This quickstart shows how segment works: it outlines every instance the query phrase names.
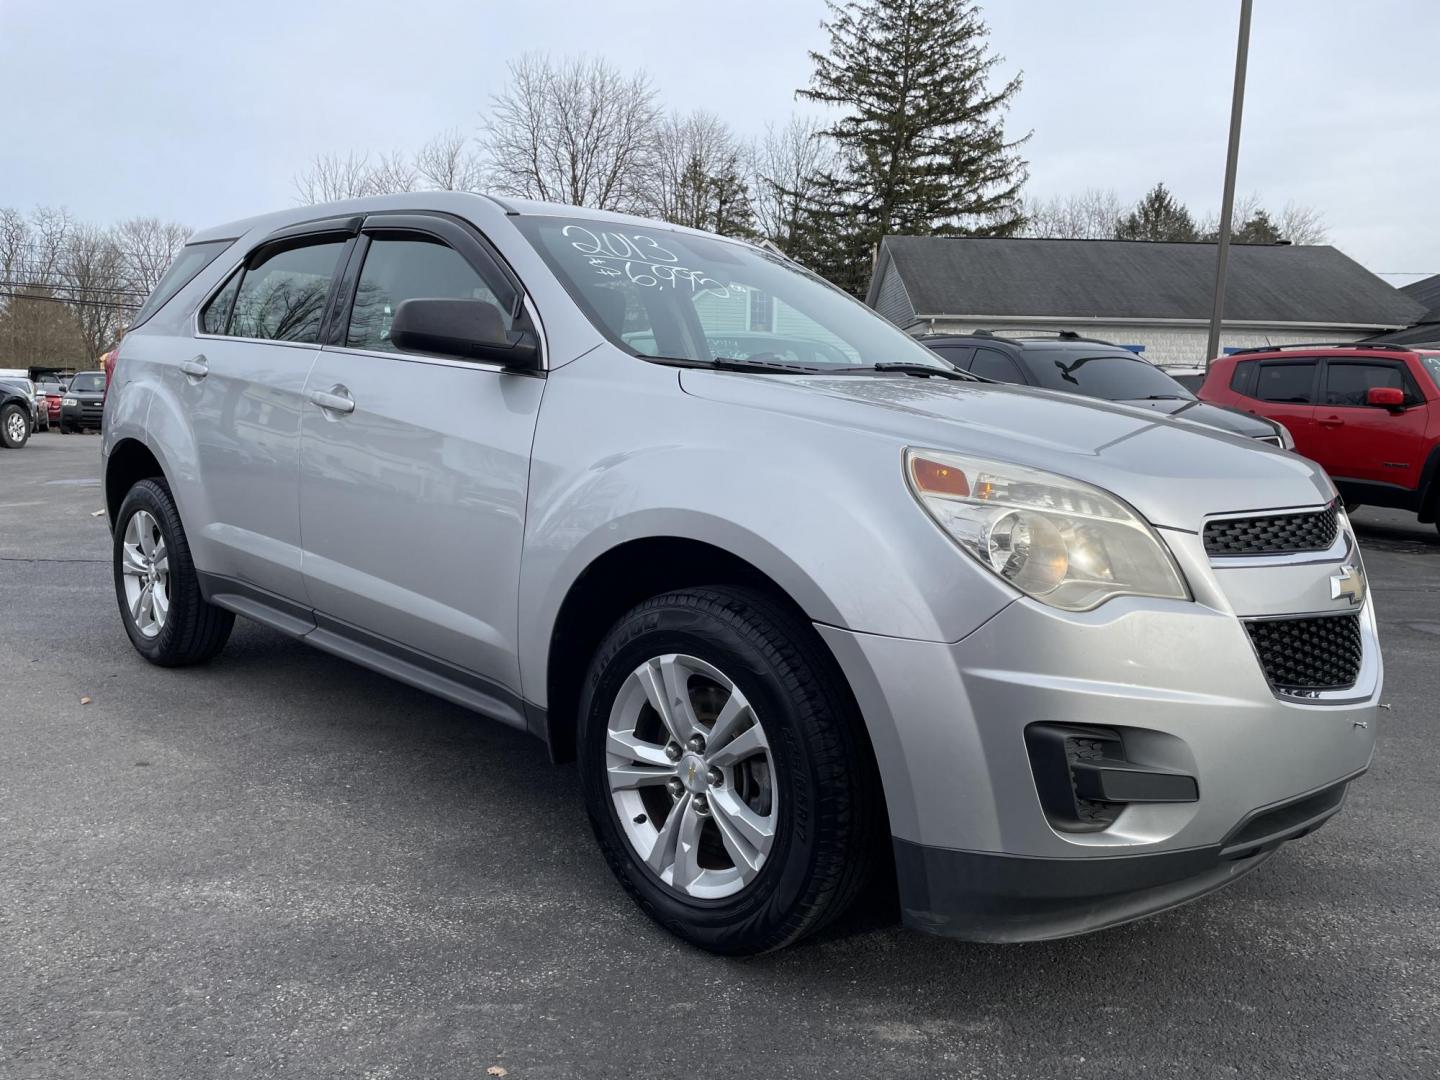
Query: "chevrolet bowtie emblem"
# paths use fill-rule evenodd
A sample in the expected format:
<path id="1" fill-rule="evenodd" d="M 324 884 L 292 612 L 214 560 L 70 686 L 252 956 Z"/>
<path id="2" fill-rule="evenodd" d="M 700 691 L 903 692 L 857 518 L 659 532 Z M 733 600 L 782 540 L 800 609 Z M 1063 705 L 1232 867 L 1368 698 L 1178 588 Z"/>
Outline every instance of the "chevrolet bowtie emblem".
<path id="1" fill-rule="evenodd" d="M 1352 606 L 1362 604 L 1368 591 L 1364 571 L 1358 566 L 1342 566 L 1340 573 L 1330 577 L 1331 595 L 1332 599 L 1346 598 Z"/>

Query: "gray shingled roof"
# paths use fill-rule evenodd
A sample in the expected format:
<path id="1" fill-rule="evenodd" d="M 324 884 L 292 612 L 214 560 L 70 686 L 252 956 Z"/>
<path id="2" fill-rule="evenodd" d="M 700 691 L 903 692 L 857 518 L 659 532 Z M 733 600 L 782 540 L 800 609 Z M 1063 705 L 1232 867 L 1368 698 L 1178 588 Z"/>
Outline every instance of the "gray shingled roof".
<path id="1" fill-rule="evenodd" d="M 1209 319 L 1216 257 L 1214 244 L 1051 239 L 888 236 L 883 240 L 869 302 L 874 304 L 884 274 L 899 271 L 917 318 L 980 316 L 1059 317 L 1127 319 Z M 1331 246 L 1236 245 L 1231 248 L 1225 320 L 1404 328 L 1423 316 L 1423 307 Z"/>
<path id="2" fill-rule="evenodd" d="M 1400 291 L 1423 307 L 1427 313 L 1423 320 L 1427 322 L 1440 322 L 1440 273 L 1402 287 Z"/>

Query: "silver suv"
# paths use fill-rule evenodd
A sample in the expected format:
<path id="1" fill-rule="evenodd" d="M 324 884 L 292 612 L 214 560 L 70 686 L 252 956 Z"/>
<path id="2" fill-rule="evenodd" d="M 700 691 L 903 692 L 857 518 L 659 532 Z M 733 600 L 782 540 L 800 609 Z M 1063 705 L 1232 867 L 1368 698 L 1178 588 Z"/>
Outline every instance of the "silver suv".
<path id="1" fill-rule="evenodd" d="M 778 948 L 826 925 L 853 902 L 896 896 L 906 925 L 961 938 L 1014 942 L 1086 932 L 1174 906 L 1234 880 L 1334 814 L 1371 757 L 1382 664 L 1355 536 L 1323 471 L 1296 455 L 1135 408 L 974 380 L 803 268 L 748 244 L 631 217 L 463 194 L 430 192 L 289 210 L 197 234 L 125 337 L 104 411 L 104 476 L 120 614 L 137 651 L 162 667 L 204 662 L 221 651 L 236 613 L 537 735 L 557 760 L 573 758 L 599 844 L 624 888 L 658 922 L 700 947 L 731 955 Z"/>

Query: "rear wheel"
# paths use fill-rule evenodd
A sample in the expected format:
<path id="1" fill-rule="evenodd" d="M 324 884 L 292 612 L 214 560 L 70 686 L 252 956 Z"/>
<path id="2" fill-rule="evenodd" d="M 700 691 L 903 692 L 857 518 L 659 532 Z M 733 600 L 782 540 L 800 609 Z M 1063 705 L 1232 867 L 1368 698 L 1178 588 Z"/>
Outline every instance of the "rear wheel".
<path id="1" fill-rule="evenodd" d="M 19 449 L 25 445 L 30 435 L 30 417 L 22 407 L 12 403 L 0 410 L 0 444 L 12 449 Z"/>
<path id="2" fill-rule="evenodd" d="M 581 705 L 580 772 L 589 814 L 603 853 L 622 884 L 646 912 L 681 938 L 719 954 L 749 954 L 778 948 L 820 928 L 845 911 L 862 885 L 879 829 L 878 795 L 852 704 L 839 692 L 813 630 L 759 593 L 727 587 L 673 592 L 647 601 L 624 616 L 603 642 L 591 666 Z"/>
<path id="3" fill-rule="evenodd" d="M 202 595 L 187 540 L 170 492 L 162 480 L 141 480 L 126 494 L 116 519 L 113 546 L 113 576 L 122 619 L 134 647 L 150 662 L 163 666 L 182 666 L 209 660 L 223 648 L 233 627 L 234 615 L 207 602 Z"/>

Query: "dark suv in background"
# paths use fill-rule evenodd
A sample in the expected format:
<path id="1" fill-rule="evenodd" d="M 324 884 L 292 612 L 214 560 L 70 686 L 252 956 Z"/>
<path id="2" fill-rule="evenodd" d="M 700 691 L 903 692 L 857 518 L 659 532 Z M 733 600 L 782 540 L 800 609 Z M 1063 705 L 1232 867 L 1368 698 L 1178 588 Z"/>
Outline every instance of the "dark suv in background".
<path id="1" fill-rule="evenodd" d="M 980 330 L 967 334 L 922 336 L 921 342 L 960 369 L 991 380 L 1077 394 L 1140 407 L 1289 449 L 1294 443 L 1281 423 L 1233 409 L 1204 403 L 1180 383 L 1153 364 L 1121 346 L 1066 331 L 1042 338 L 1002 336 L 994 332 Z"/>
<path id="2" fill-rule="evenodd" d="M 71 378 L 61 404 L 60 429 L 62 433 L 101 429 L 106 385 L 106 377 L 104 371 L 82 371 Z"/>

